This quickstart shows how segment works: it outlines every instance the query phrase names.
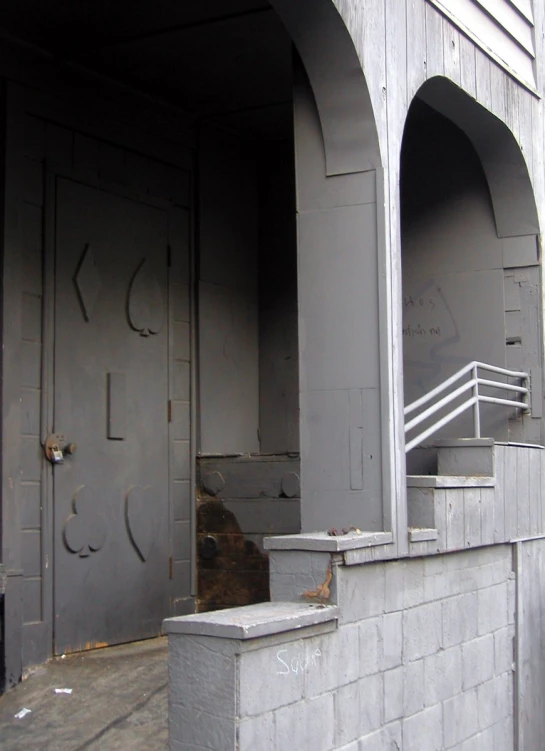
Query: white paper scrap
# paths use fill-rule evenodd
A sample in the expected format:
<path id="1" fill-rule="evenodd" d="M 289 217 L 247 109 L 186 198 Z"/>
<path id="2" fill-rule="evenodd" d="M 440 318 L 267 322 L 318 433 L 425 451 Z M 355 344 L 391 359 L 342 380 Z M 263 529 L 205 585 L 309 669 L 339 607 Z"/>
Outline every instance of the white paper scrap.
<path id="1" fill-rule="evenodd" d="M 73 689 L 71 688 L 55 688 L 55 693 L 58 694 L 71 694 Z"/>
<path id="2" fill-rule="evenodd" d="M 21 719 L 24 718 L 27 714 L 31 713 L 32 710 L 28 708 L 23 708 L 17 713 L 13 716 L 17 719 Z"/>

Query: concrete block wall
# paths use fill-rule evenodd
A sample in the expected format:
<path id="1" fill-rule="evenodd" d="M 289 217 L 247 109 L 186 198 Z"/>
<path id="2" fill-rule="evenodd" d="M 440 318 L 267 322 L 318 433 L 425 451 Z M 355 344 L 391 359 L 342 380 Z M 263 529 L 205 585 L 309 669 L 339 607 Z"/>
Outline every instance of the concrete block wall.
<path id="1" fill-rule="evenodd" d="M 512 547 L 505 545 L 439 556 L 354 566 L 333 563 L 336 605 L 322 605 L 324 611 L 337 612 L 329 623 L 253 638 L 229 638 L 202 635 L 202 624 L 191 634 L 171 633 L 170 743 L 173 750 L 182 751 L 199 745 L 212 751 L 301 748 L 316 751 L 487 751 L 512 751 L 514 747 L 513 707 L 514 703 L 513 641 L 515 626 L 515 587 Z M 224 611 L 223 618 L 238 620 L 237 610 Z M 208 723 L 208 713 L 222 719 Z M 297 569 L 302 567 L 298 552 Z"/>

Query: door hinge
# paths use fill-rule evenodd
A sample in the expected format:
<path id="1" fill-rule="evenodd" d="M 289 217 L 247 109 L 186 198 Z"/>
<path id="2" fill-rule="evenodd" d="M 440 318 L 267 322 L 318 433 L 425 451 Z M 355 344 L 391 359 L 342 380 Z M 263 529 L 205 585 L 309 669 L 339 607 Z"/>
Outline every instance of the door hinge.
<path id="1" fill-rule="evenodd" d="M 169 558 L 169 579 L 172 580 L 173 578 L 173 558 L 171 555 Z"/>
<path id="2" fill-rule="evenodd" d="M 167 411 L 167 417 L 168 423 L 171 423 L 173 418 L 173 411 L 172 400 L 168 400 Z"/>

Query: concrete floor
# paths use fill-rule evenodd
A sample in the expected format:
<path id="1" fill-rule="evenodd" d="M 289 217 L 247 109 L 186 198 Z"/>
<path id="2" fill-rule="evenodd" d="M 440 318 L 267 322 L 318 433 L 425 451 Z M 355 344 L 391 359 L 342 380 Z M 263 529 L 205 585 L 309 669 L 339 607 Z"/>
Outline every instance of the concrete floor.
<path id="1" fill-rule="evenodd" d="M 55 659 L 45 665 L 35 669 L 20 685 L 0 698 L 0 750 L 5 751 L 79 751 L 97 749 L 101 751 L 166 751 L 168 744 L 167 711 L 167 638 L 160 638 L 133 644 L 96 650 Z M 13 716 L 24 708 L 32 709 L 31 713 L 19 720 Z M 55 694 L 55 688 L 72 688 L 72 694 Z"/>

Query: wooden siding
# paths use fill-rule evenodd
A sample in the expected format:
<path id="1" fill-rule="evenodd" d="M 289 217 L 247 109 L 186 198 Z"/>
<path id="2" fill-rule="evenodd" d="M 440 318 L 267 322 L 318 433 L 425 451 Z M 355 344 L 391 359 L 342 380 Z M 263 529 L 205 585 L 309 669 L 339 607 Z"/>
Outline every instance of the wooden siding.
<path id="1" fill-rule="evenodd" d="M 533 88 L 536 84 L 534 67 L 535 49 L 533 27 L 533 13 L 529 2 L 514 3 L 509 0 L 428 0 L 433 4 L 494 59 L 505 67 L 525 84 Z"/>

